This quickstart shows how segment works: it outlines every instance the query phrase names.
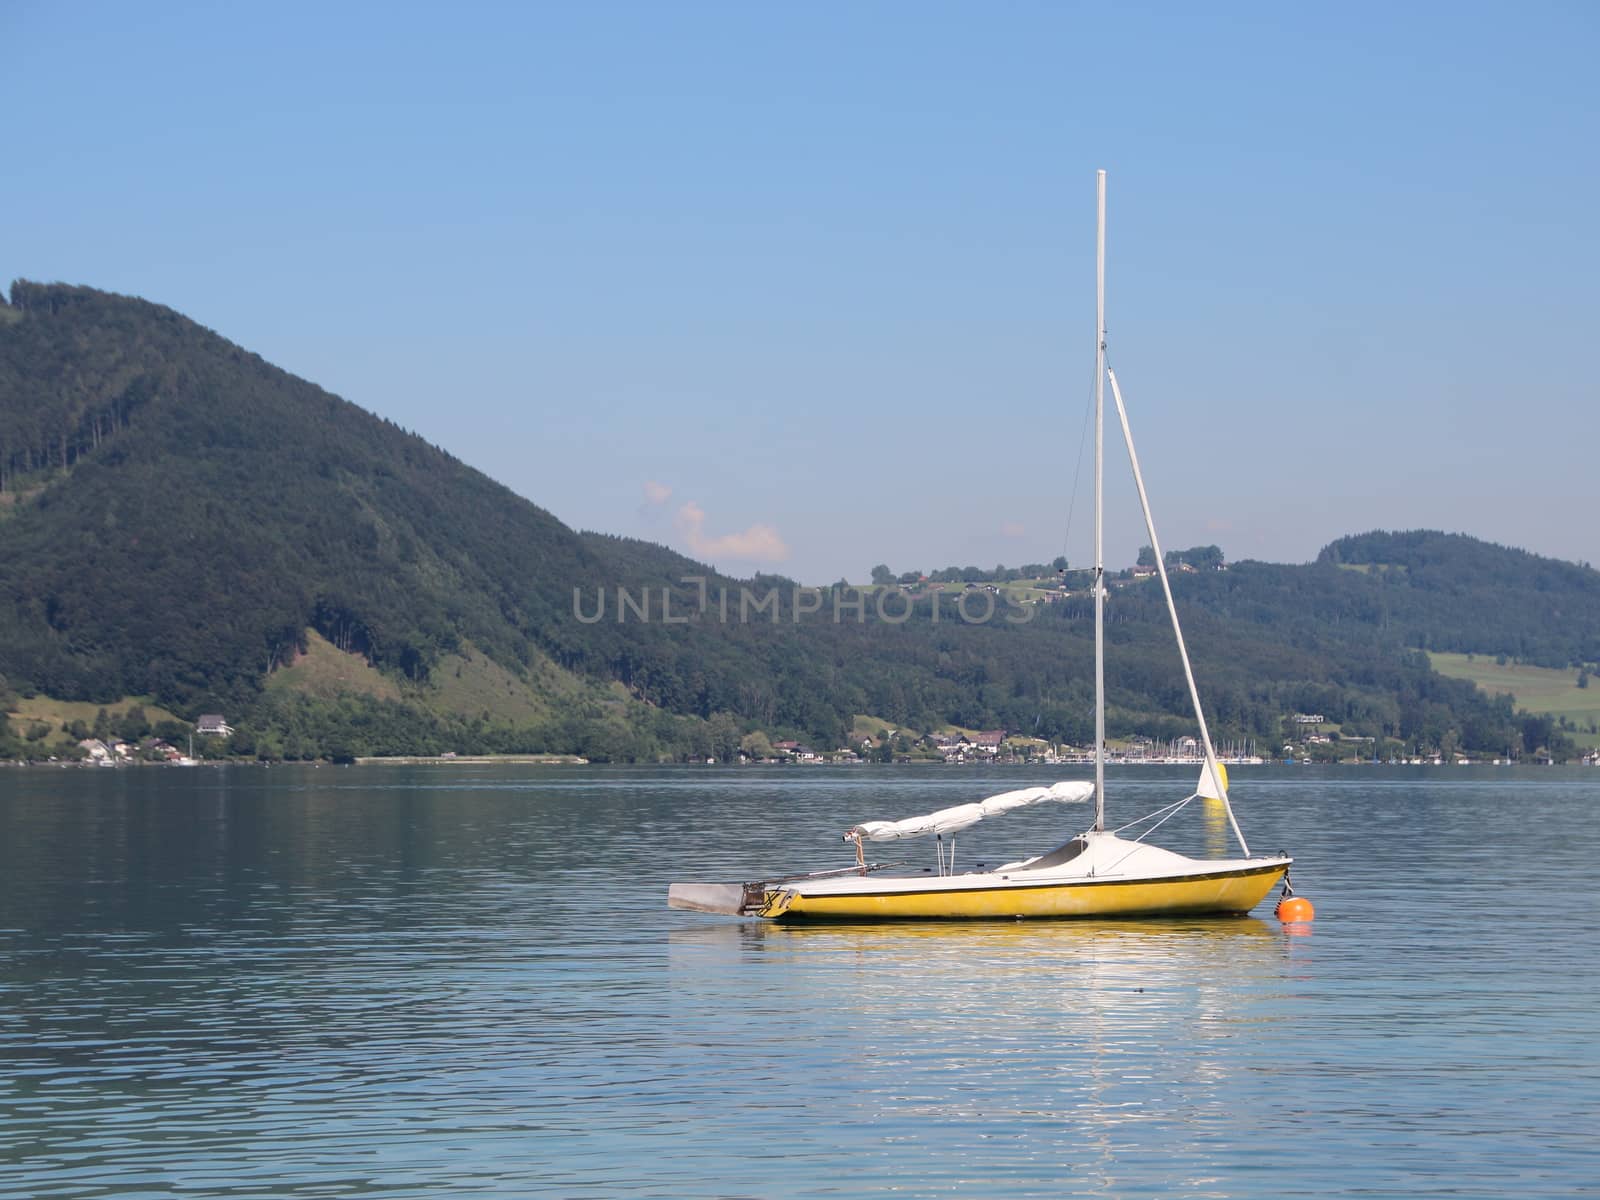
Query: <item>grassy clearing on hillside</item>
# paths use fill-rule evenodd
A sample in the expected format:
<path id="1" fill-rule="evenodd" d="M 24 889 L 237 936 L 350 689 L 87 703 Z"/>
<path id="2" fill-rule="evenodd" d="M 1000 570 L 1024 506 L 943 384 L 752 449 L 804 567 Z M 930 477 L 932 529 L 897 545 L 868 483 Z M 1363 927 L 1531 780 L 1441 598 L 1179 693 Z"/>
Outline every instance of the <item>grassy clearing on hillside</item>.
<path id="1" fill-rule="evenodd" d="M 398 684 L 370 665 L 362 655 L 339 650 L 314 630 L 307 629 L 307 650 L 290 665 L 275 669 L 268 677 L 265 685 L 268 690 L 285 690 L 327 699 L 343 694 L 359 694 L 381 699 L 393 700 L 401 698 Z"/>
<path id="2" fill-rule="evenodd" d="M 285 690 L 329 700 L 341 694 L 357 694 L 384 700 L 404 700 L 441 714 L 476 717 L 487 714 L 489 720 L 517 725 L 536 724 L 550 716 L 554 701 L 579 694 L 584 684 L 546 659 L 536 659 L 525 678 L 506 669 L 469 644 L 460 654 L 445 655 L 433 669 L 425 686 L 404 685 L 370 665 L 363 656 L 339 650 L 313 630 L 307 630 L 307 650 L 290 665 L 276 669 L 265 682 L 268 690 Z"/>
<path id="3" fill-rule="evenodd" d="M 166 720 L 179 720 L 174 714 L 143 697 L 129 697 L 104 705 L 87 702 L 59 701 L 44 696 L 20 700 L 8 714 L 15 729 L 34 722 L 48 724 L 53 732 L 58 732 L 63 725 L 79 720 L 92 727 L 99 712 L 102 707 L 112 719 L 119 718 L 134 706 L 143 706 L 147 719 L 152 726 Z"/>
<path id="4" fill-rule="evenodd" d="M 1567 718 L 1579 727 L 1575 740 L 1584 745 L 1596 745 L 1596 736 L 1587 732 L 1590 721 L 1600 724 L 1600 677 L 1593 678 L 1588 688 L 1577 688 L 1578 671 L 1571 669 L 1554 669 L 1508 663 L 1502 667 L 1491 657 L 1429 651 L 1429 658 L 1435 670 L 1446 677 L 1469 680 L 1486 693 L 1509 693 L 1518 708 L 1532 713 Z"/>
<path id="5" fill-rule="evenodd" d="M 852 718 L 852 734 L 856 736 L 868 736 L 876 740 L 879 735 L 880 731 L 886 730 L 899 732 L 903 727 L 899 723 L 867 714 L 854 714 Z"/>
<path id="6" fill-rule="evenodd" d="M 986 732 L 993 732 L 993 729 L 983 729 L 971 727 L 965 727 L 953 724 L 946 724 L 933 729 L 931 733 L 947 736 L 965 736 L 969 738 L 975 738 L 978 734 Z"/>
<path id="7" fill-rule="evenodd" d="M 421 699 L 434 710 L 465 716 L 480 716 L 487 713 L 490 720 L 518 725 L 531 724 L 544 720 L 551 712 L 549 697 L 567 691 L 568 681 L 560 678 L 565 673 L 553 664 L 537 663 L 533 669 L 534 682 L 527 681 L 505 669 L 476 649 L 467 646 L 464 654 L 445 656 L 430 674 L 430 686 Z"/>

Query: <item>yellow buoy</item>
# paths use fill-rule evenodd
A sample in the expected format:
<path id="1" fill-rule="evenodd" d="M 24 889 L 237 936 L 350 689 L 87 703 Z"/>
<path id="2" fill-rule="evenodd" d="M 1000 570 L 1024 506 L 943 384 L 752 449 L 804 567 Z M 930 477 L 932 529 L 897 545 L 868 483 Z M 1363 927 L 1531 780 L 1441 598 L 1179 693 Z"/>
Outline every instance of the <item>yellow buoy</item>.
<path id="1" fill-rule="evenodd" d="M 1282 898 L 1276 909 L 1276 916 L 1285 923 L 1311 922 L 1314 918 L 1314 907 L 1308 899 L 1298 896 L 1289 895 Z"/>

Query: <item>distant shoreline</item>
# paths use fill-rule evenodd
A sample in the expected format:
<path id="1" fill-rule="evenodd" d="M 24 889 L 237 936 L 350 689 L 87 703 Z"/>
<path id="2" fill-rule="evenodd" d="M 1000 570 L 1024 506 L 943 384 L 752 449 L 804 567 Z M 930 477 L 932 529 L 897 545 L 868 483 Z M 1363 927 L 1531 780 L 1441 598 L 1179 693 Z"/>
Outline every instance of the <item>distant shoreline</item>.
<path id="1" fill-rule="evenodd" d="M 67 769 L 113 768 L 117 770 L 180 767 L 184 768 L 223 767 L 249 768 L 279 766 L 332 766 L 341 765 L 325 759 L 300 761 L 275 760 L 267 761 L 238 758 L 200 759 L 186 764 L 134 760 L 123 760 L 112 762 L 89 760 L 56 761 L 34 760 L 0 760 L 0 767 Z M 528 754 L 522 755 L 392 756 L 365 756 L 350 761 L 356 765 L 589 765 L 589 760 L 580 756 L 553 754 Z"/>
<path id="2" fill-rule="evenodd" d="M 588 765 L 589 760 L 580 756 L 556 754 L 512 754 L 514 755 L 358 756 L 353 761 L 357 765 Z"/>
<path id="3" fill-rule="evenodd" d="M 974 761 L 959 763 L 920 758 L 886 765 L 863 760 L 802 762 L 768 761 L 720 764 L 639 762 L 590 764 L 590 760 L 577 755 L 535 754 L 531 755 L 413 756 L 360 756 L 343 765 L 591 765 L 696 769 L 705 766 L 792 769 L 839 767 L 934 767 L 971 768 L 979 772 L 1025 767 L 1084 767 L 1082 762 L 1043 763 Z M 1390 762 L 1355 761 L 1289 762 L 1269 758 L 1258 764 L 1242 764 L 1267 768 L 1297 767 L 1346 768 L 1422 767 L 1525 768 L 1561 767 L 1594 770 L 1600 765 L 1578 762 L 1553 763 L 1532 761 L 1476 760 L 1458 763 L 1426 761 Z M 179 764 L 137 761 L 104 764 L 88 761 L 0 760 L 0 767 L 22 770 L 87 769 L 110 765 L 119 770 L 175 767 Z M 284 760 L 206 759 L 185 766 L 223 768 L 316 767 L 341 765 L 328 760 L 288 761 Z M 1155 760 L 1108 760 L 1109 767 L 1197 767 L 1201 763 L 1180 763 Z"/>

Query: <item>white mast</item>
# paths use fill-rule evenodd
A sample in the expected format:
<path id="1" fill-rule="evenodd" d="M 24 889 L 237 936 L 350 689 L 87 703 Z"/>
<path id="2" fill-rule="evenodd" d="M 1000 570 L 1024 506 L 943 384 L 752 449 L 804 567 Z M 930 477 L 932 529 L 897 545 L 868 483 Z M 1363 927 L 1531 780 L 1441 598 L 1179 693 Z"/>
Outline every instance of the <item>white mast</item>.
<path id="1" fill-rule="evenodd" d="M 1106 170 L 1097 170 L 1097 232 L 1096 265 L 1097 311 L 1096 319 L 1094 564 L 1093 579 L 1095 601 L 1095 832 L 1104 830 L 1105 716 L 1104 632 L 1103 472 L 1105 347 L 1105 270 Z"/>

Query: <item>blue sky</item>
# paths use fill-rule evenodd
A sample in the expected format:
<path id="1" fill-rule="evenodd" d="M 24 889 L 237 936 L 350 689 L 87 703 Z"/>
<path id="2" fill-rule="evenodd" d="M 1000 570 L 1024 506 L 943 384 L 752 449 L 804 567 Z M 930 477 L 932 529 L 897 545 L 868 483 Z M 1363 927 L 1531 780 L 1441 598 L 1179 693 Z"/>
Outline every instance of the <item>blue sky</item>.
<path id="1" fill-rule="evenodd" d="M 887 561 L 895 570 L 1089 556 L 1088 461 L 1071 502 L 1093 362 L 1093 170 L 1110 171 L 1109 326 L 1165 546 L 1218 542 L 1231 557 L 1303 562 L 1333 537 L 1374 527 L 1455 529 L 1569 559 L 1600 560 L 1594 484 L 1600 440 L 1596 323 L 1600 206 L 1600 7 L 1588 3 L 1512 5 L 625 4 L 567 5 L 62 5 L 0 0 L 0 56 L 10 102 L 0 200 L 0 276 L 83 283 L 167 303 L 269 359 L 421 434 L 577 526 L 661 540 L 743 575 L 762 568 L 821 583 Z M 1107 559 L 1125 565 L 1144 540 L 1119 444 L 1111 445 Z"/>

